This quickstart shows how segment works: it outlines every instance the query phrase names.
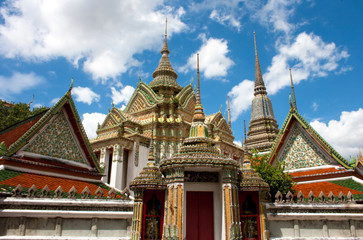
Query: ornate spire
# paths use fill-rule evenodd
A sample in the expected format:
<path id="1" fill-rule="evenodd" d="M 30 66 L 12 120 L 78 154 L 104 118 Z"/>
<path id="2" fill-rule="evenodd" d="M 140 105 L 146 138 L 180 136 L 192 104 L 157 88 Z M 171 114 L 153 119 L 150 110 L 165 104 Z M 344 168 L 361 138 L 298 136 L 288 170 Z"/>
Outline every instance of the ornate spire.
<path id="1" fill-rule="evenodd" d="M 260 65 L 257 50 L 256 38 L 255 33 L 254 31 L 254 36 L 255 54 L 255 82 L 254 95 L 260 94 L 262 93 L 266 93 L 266 90 L 262 76 L 261 68 Z"/>
<path id="2" fill-rule="evenodd" d="M 277 123 L 275 119 L 272 107 L 271 101 L 267 95 L 266 89 L 263 81 L 257 50 L 256 37 L 254 32 L 255 56 L 255 79 L 254 98 L 251 105 L 251 118 L 247 135 L 248 137 L 245 141 L 245 147 L 248 149 L 255 149 L 261 152 L 265 152 L 269 150 L 273 143 L 278 132 L 278 128 Z"/>
<path id="3" fill-rule="evenodd" d="M 290 78 L 292 93 L 292 101 L 293 105 L 292 105 L 295 110 L 297 110 L 296 101 L 294 89 L 292 77 L 291 68 L 289 68 L 290 74 Z"/>
<path id="4" fill-rule="evenodd" d="M 167 41 L 167 20 L 166 18 L 165 34 L 165 38 L 163 47 L 161 51 L 162 56 L 158 66 L 154 72 L 152 76 L 153 76 L 154 80 L 150 82 L 149 86 L 155 91 L 157 92 L 158 90 L 163 89 L 170 90 L 174 92 L 179 92 L 182 88 L 176 81 L 176 80 L 178 76 L 176 72 L 174 70 L 171 64 L 168 56 L 170 52 L 168 48 Z"/>
<path id="5" fill-rule="evenodd" d="M 197 55 L 197 85 L 196 102 L 195 109 L 193 118 L 193 122 L 200 122 L 204 123 L 205 117 L 202 104 L 201 103 L 200 90 L 200 86 L 199 69 L 199 52 Z"/>
<path id="6" fill-rule="evenodd" d="M 149 152 L 148 161 L 155 161 L 154 152 L 153 140 L 154 134 L 153 136 L 154 128 L 152 125 L 151 135 L 150 148 Z"/>
<path id="7" fill-rule="evenodd" d="M 230 105 L 229 96 L 227 97 L 228 109 L 228 123 L 229 127 L 231 127 L 231 123 L 230 110 Z"/>
<path id="8" fill-rule="evenodd" d="M 167 54 L 171 53 L 170 52 L 168 49 L 167 40 L 167 18 L 166 16 L 165 29 L 165 38 L 163 47 L 161 51 L 162 54 L 166 53 Z"/>

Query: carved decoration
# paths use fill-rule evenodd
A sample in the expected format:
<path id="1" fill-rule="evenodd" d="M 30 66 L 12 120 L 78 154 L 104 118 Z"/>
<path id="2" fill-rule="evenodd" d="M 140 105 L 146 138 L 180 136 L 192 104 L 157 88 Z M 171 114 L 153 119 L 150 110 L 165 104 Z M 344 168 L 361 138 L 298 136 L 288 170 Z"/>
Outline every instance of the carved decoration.
<path id="1" fill-rule="evenodd" d="M 195 172 L 187 171 L 185 172 L 184 181 L 187 182 L 219 182 L 219 173 L 217 172 Z"/>

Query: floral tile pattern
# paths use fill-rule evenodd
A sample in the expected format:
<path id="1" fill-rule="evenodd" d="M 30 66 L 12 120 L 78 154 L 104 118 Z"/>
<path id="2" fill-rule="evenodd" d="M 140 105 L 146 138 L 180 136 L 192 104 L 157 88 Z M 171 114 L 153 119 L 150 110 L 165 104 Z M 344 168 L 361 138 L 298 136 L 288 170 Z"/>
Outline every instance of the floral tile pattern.
<path id="1" fill-rule="evenodd" d="M 280 158 L 279 157 L 279 162 L 285 162 L 285 169 L 287 170 L 310 167 L 327 165 L 328 163 L 326 158 L 319 150 L 316 146 L 303 132 L 299 127 L 295 126 L 292 131 L 290 135 L 284 148 Z"/>
<path id="2" fill-rule="evenodd" d="M 42 132 L 36 136 L 34 140 L 23 150 L 29 152 L 30 152 L 47 156 L 69 160 L 82 163 L 86 163 L 86 160 L 83 158 L 78 145 L 77 145 L 68 122 L 63 112 L 59 112 L 53 119 L 45 128 Z"/>

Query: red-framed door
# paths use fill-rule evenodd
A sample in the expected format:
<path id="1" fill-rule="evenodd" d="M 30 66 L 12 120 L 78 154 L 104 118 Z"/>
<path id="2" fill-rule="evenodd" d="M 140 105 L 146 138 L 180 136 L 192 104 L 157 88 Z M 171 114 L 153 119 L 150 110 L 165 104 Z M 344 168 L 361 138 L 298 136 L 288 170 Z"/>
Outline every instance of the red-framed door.
<path id="1" fill-rule="evenodd" d="M 188 191 L 186 196 L 187 200 L 186 209 L 186 239 L 191 240 L 214 240 L 214 224 L 213 201 L 213 192 L 202 192 Z"/>
<path id="2" fill-rule="evenodd" d="M 143 205 L 142 226 L 142 231 L 141 235 L 143 240 L 151 240 L 162 239 L 163 221 L 164 212 L 165 190 L 146 190 L 144 193 Z"/>
<path id="3" fill-rule="evenodd" d="M 246 239 L 250 240 L 254 239 L 259 240 L 261 239 L 260 227 L 259 204 L 258 192 L 253 192 L 246 191 L 242 192 L 239 192 L 239 199 L 240 217 L 242 234 L 243 238 L 241 239 Z"/>

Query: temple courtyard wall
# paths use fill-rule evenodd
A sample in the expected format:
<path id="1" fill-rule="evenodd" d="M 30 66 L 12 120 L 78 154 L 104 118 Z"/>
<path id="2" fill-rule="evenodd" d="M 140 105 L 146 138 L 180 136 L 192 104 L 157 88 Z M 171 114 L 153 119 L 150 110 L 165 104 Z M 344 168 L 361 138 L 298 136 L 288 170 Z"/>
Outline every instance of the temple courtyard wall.
<path id="1" fill-rule="evenodd" d="M 131 225 L 133 200 L 100 199 L 49 199 L 17 197 L 0 198 L 0 239 L 131 239 Z M 261 239 L 363 239 L 363 204 L 358 204 L 353 201 L 338 202 L 339 200 L 328 202 L 310 202 L 306 199 L 301 202 L 288 202 L 284 201 L 272 203 L 261 203 Z M 219 240 L 220 234 L 216 234 L 215 240 Z"/>

